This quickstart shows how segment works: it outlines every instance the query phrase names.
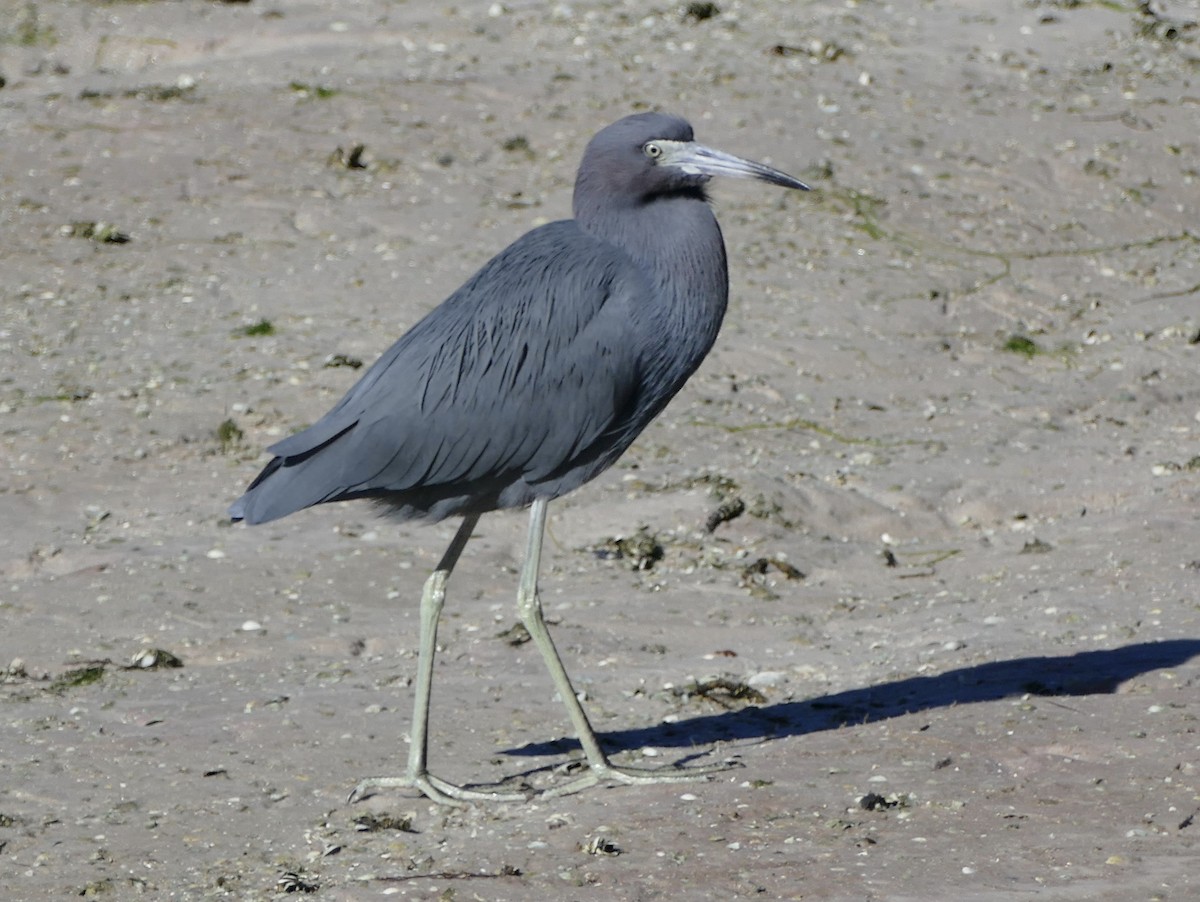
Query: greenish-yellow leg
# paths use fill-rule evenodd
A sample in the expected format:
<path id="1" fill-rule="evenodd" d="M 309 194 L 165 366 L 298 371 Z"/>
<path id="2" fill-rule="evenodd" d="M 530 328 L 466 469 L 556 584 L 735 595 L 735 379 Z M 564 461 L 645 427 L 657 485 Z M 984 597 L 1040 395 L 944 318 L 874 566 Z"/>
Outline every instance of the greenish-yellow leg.
<path id="1" fill-rule="evenodd" d="M 522 793 L 504 793 L 469 789 L 448 782 L 431 774 L 427 767 L 430 699 L 439 620 L 444 603 L 446 583 L 478 521 L 478 515 L 466 517 L 435 571 L 426 582 L 421 600 L 418 662 L 409 754 L 406 774 L 395 777 L 369 777 L 360 781 L 349 796 L 350 803 L 363 798 L 380 789 L 415 788 L 437 803 L 451 805 L 459 804 L 463 801 L 517 801 L 528 797 Z"/>
<path id="2" fill-rule="evenodd" d="M 538 576 L 545 526 L 547 501 L 539 499 L 533 502 L 525 559 L 518 596 L 518 612 L 520 618 L 539 650 L 556 688 L 566 707 L 572 724 L 588 763 L 588 773 L 560 786 L 547 790 L 540 794 L 542 798 L 566 795 L 606 782 L 633 784 L 672 783 L 698 780 L 728 768 L 721 766 L 689 768 L 670 766 L 649 769 L 613 765 L 601 748 L 594 731 L 566 673 L 544 619 L 538 588 Z"/>

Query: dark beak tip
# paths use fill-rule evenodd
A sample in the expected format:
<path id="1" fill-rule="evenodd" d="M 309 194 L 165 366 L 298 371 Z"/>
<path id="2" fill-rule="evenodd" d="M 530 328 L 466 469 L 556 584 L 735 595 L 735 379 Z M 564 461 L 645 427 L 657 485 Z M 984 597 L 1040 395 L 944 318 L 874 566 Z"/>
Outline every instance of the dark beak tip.
<path id="1" fill-rule="evenodd" d="M 808 191 L 812 190 L 809 185 L 792 177 L 788 176 L 784 178 L 775 178 L 766 177 L 762 180 L 781 187 L 795 190 Z"/>

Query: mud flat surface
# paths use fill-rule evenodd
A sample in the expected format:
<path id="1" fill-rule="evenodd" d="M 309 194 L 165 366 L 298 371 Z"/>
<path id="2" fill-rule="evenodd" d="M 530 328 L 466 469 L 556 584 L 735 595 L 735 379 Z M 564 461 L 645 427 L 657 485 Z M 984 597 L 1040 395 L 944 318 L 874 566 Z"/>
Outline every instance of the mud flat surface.
<path id="1" fill-rule="evenodd" d="M 457 899 L 1186 900 L 1200 897 L 1200 73 L 1200 3 L 764 2 L 681 4 L 7 2 L 0 16 L 0 668 L 0 880 L 5 898 L 268 899 L 309 889 L 317 899 Z M 445 811 L 404 791 L 346 804 L 356 779 L 404 767 L 420 586 L 456 525 L 396 528 L 354 504 L 307 512 L 261 528 L 230 527 L 223 512 L 261 465 L 264 446 L 320 416 L 377 354 L 490 256 L 534 224 L 568 215 L 573 174 L 584 143 L 603 123 L 646 107 L 685 113 L 706 143 L 771 162 L 814 183 L 807 197 L 739 183 L 714 188 L 732 259 L 733 302 L 717 349 L 677 400 L 613 471 L 553 507 L 542 592 L 561 647 L 607 745 L 624 761 L 735 764 L 721 777 L 696 785 L 598 789 L 575 797 Z M 525 516 L 487 516 L 452 580 L 434 694 L 433 762 L 448 779 L 553 785 L 577 749 L 534 650 L 508 641 Z M 706 532 L 706 521 L 741 500 L 744 512 Z"/>

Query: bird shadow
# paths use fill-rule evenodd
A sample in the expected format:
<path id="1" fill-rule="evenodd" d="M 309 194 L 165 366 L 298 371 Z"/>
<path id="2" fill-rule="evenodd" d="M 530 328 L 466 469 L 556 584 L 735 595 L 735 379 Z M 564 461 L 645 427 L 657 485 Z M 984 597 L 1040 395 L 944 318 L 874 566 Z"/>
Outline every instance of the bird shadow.
<path id="1" fill-rule="evenodd" d="M 1200 639 L 1177 639 L 1133 644 L 1114 649 L 1082 652 L 1070 655 L 1025 657 L 958 668 L 937 675 L 912 677 L 804 700 L 757 706 L 692 717 L 648 727 L 604 732 L 599 737 L 608 751 L 644 748 L 687 748 L 719 742 L 761 740 L 803 735 L 854 725 L 863 725 L 922 711 L 1020 696 L 1067 697 L 1114 693 L 1126 680 L 1158 669 L 1179 666 L 1200 654 Z M 579 747 L 575 739 L 565 738 L 505 750 L 505 754 L 520 756 L 560 755 Z"/>

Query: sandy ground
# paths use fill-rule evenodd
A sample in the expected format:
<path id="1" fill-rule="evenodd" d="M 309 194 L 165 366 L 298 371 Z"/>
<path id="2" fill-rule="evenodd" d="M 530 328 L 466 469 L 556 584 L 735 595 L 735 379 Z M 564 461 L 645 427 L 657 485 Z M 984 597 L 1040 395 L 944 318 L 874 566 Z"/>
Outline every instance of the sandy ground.
<path id="1" fill-rule="evenodd" d="M 4 898 L 273 898 L 289 889 L 327 899 L 475 899 L 1182 900 L 1200 898 L 1200 303 L 1200 3 L 720 1 L 717 16 L 687 15 L 678 3 L 118 2 L 4 1 L 0 16 L 0 668 L 0 878 Z M 406 791 L 345 803 L 358 777 L 403 769 L 420 586 L 456 526 L 397 528 L 355 504 L 310 511 L 257 530 L 228 524 L 223 512 L 261 465 L 266 444 L 320 416 L 379 352 L 492 254 L 534 224 L 567 215 L 577 156 L 598 126 L 644 107 L 685 113 L 704 142 L 787 168 L 819 189 L 805 196 L 740 182 L 715 187 L 732 262 L 733 303 L 716 351 L 678 399 L 614 470 L 553 507 L 543 591 L 562 649 L 606 743 L 624 761 L 736 764 L 711 782 L 642 788 L 604 787 L 575 797 L 445 811 Z M 526 518 L 511 512 L 485 518 L 452 583 L 434 692 L 433 763 L 447 778 L 553 785 L 577 748 L 533 647 L 506 642 Z M 642 529 L 663 556 L 641 571 L 604 549 Z M 746 512 L 706 533 L 710 514 L 737 498 Z"/>

